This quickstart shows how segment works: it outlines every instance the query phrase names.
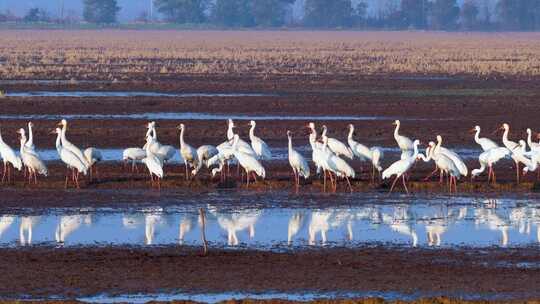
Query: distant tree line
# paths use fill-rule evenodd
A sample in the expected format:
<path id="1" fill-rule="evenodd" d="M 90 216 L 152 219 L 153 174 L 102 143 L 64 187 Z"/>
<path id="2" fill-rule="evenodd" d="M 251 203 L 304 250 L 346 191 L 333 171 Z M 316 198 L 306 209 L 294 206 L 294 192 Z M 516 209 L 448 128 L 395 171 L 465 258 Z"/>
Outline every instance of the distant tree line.
<path id="1" fill-rule="evenodd" d="M 495 5 L 491 8 L 487 7 L 484 0 L 464 0 L 462 5 L 458 5 L 457 0 L 378 0 L 378 10 L 375 14 L 365 0 L 187 0 L 150 0 L 166 22 L 181 24 L 205 24 L 223 27 L 243 28 L 258 27 L 279 27 L 283 26 L 317 28 L 399 29 L 452 30 L 506 30 L 529 31 L 540 30 L 540 0 L 495 0 Z M 86 22 L 100 24 L 113 24 L 117 22 L 117 14 L 121 9 L 115 0 L 84 0 L 83 18 Z M 38 8 L 31 8 L 24 17 L 17 17 L 8 12 L 0 13 L 0 22 L 16 21 L 29 22 L 54 22 L 58 20 L 51 17 L 45 10 Z M 293 18 L 292 7 L 296 1 L 303 1 L 302 18 Z M 147 12 L 143 12 L 136 20 L 146 22 L 151 21 Z"/>

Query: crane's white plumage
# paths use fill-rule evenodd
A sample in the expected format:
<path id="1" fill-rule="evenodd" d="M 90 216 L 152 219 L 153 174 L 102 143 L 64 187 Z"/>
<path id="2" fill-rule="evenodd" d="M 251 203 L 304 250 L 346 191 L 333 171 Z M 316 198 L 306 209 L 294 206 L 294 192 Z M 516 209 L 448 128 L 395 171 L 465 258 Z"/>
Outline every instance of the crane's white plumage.
<path id="1" fill-rule="evenodd" d="M 406 186 L 405 181 L 404 174 L 410 170 L 414 164 L 418 155 L 418 146 L 420 143 L 418 139 L 413 142 L 413 154 L 409 157 L 404 158 L 397 161 L 392 164 L 388 168 L 384 170 L 382 174 L 382 178 L 385 179 L 389 178 L 395 175 L 396 177 L 389 192 L 391 192 L 400 176 L 403 180 L 403 184 L 408 194 L 408 190 Z M 399 122 L 398 125 L 399 127 Z"/>
<path id="2" fill-rule="evenodd" d="M 250 127 L 249 135 L 252 149 L 254 150 L 259 159 L 264 160 L 270 160 L 272 156 L 271 153 L 270 149 L 266 143 L 260 138 L 256 136 L 255 137 L 254 131 L 256 126 L 256 122 L 252 120 L 250 122 L 251 129 Z"/>
<path id="3" fill-rule="evenodd" d="M 62 130 L 60 128 L 56 128 L 57 139 L 56 140 L 56 148 L 61 160 L 66 164 L 69 169 L 77 170 L 77 174 L 73 176 L 73 180 L 78 188 L 79 188 L 78 178 L 78 174 L 83 173 L 83 176 L 87 174 L 88 167 L 82 162 L 80 158 L 75 155 L 72 151 L 67 149 L 61 145 Z M 68 177 L 66 174 L 66 188 L 67 184 Z"/>
<path id="4" fill-rule="evenodd" d="M 449 158 L 453 162 L 455 166 L 459 171 L 460 175 L 467 176 L 468 174 L 468 169 L 466 165 L 460 156 L 456 153 L 455 152 L 444 147 L 442 147 L 442 137 L 439 135 L 437 135 L 437 145 L 435 148 L 434 153 L 437 153 L 442 154 Z"/>
<path id="5" fill-rule="evenodd" d="M 288 143 L 288 155 L 289 163 L 293 171 L 296 181 L 295 181 L 297 186 L 299 185 L 300 175 L 305 179 L 309 178 L 310 174 L 310 169 L 308 164 L 304 157 L 293 148 L 292 143 L 292 133 L 289 131 L 287 131 Z"/>
<path id="6" fill-rule="evenodd" d="M 219 152 L 216 147 L 215 147 L 211 145 L 204 145 L 197 148 L 196 152 L 198 161 L 197 162 L 197 167 L 193 169 L 192 174 L 196 175 L 200 169 L 204 166 L 208 167 L 208 161 L 213 157 L 219 153 Z"/>
<path id="7" fill-rule="evenodd" d="M 497 147 L 499 148 L 494 148 L 484 152 L 479 155 L 479 162 L 481 166 L 479 169 L 475 169 L 471 171 L 472 178 L 476 177 L 486 170 L 486 166 L 489 170 L 488 181 L 492 178 L 494 183 L 495 181 L 496 183 L 495 174 L 493 169 L 493 165 L 510 154 L 510 150 L 505 147 Z"/>
<path id="8" fill-rule="evenodd" d="M 334 138 L 327 137 L 328 139 L 328 147 L 332 152 L 338 156 L 342 155 L 350 159 L 353 159 L 353 151 L 342 142 Z M 323 137 L 327 136 L 327 130 L 328 130 L 327 126 L 323 125 L 322 127 L 323 131 L 322 132 L 321 137 Z"/>
<path id="9" fill-rule="evenodd" d="M 475 126 L 473 130 L 471 131 L 475 132 L 475 134 L 474 138 L 476 143 L 480 145 L 484 152 L 494 148 L 498 148 L 500 146 L 493 141 L 493 140 L 486 138 L 480 138 L 479 135 L 481 131 L 481 130 L 480 126 Z"/>
<path id="10" fill-rule="evenodd" d="M 28 122 L 28 140 L 25 144 L 25 148 L 28 150 L 36 152 L 35 151 L 35 146 L 33 140 L 33 126 L 34 126 L 32 122 Z"/>
<path id="11" fill-rule="evenodd" d="M 253 149 L 250 144 L 240 138 L 238 138 L 237 149 L 235 150 L 248 154 L 255 156 L 257 156 L 256 152 Z M 226 122 L 228 123 L 227 138 L 231 142 L 234 138 L 235 132 L 234 134 L 234 129 L 236 126 L 231 118 Z"/>
<path id="12" fill-rule="evenodd" d="M 36 154 L 28 152 L 25 147 L 25 144 L 27 140 L 24 129 L 20 129 L 18 132 L 20 135 L 20 153 L 22 161 L 25 166 L 29 172 L 29 183 L 31 180 L 32 176 L 34 176 L 34 183 L 37 183 L 37 174 L 48 176 L 48 170 L 44 163 Z"/>
<path id="13" fill-rule="evenodd" d="M 378 147 L 374 147 L 370 148 L 354 140 L 353 138 L 355 129 L 354 125 L 350 124 L 349 125 L 348 143 L 354 155 L 362 161 L 370 161 L 373 167 L 372 174 L 372 179 L 374 179 L 375 168 L 378 172 L 382 171 L 382 167 L 380 163 L 384 155 L 382 148 Z"/>
<path id="14" fill-rule="evenodd" d="M 233 140 L 233 148 L 235 157 L 238 161 L 241 167 L 246 171 L 247 179 L 247 183 L 249 186 L 249 175 L 253 172 L 264 179 L 266 174 L 265 173 L 265 169 L 255 157 L 249 154 L 242 152 L 238 150 L 238 142 L 239 138 L 238 134 L 235 134 Z"/>
<path id="15" fill-rule="evenodd" d="M 529 128 L 527 128 L 527 135 L 528 135 L 527 139 L 527 143 L 529 146 L 531 150 L 540 150 L 540 142 L 533 142 L 532 139 L 532 130 Z"/>
<path id="16" fill-rule="evenodd" d="M 412 150 L 414 149 L 413 145 L 413 141 L 407 137 L 404 136 L 399 134 L 400 124 L 400 120 L 395 120 L 394 125 L 396 126 L 394 132 L 394 137 L 399 147 L 402 151 Z"/>
<path id="17" fill-rule="evenodd" d="M 187 144 L 184 140 L 185 124 L 181 124 L 177 127 L 180 131 L 180 153 L 184 161 L 186 172 L 186 179 L 189 179 L 188 166 L 192 168 L 197 168 L 198 166 L 198 157 L 197 152 L 191 145 Z"/>
<path id="18" fill-rule="evenodd" d="M 67 121 L 63 118 L 60 123 L 58 124 L 62 126 L 61 141 L 61 143 L 62 147 L 70 151 L 77 156 L 86 167 L 90 167 L 90 165 L 87 161 L 84 155 L 80 149 L 69 141 L 66 136 L 67 126 Z"/>
<path id="19" fill-rule="evenodd" d="M 0 135 L 0 157 L 2 157 L 4 167 L 2 181 L 3 182 L 7 172 L 9 170 L 8 167 L 10 164 L 15 168 L 20 171 L 22 168 L 22 162 L 21 158 L 17 156 L 15 152 L 10 146 L 5 143 L 2 137 L 1 132 Z M 10 180 L 10 176 L 8 172 L 8 180 Z"/>
<path id="20" fill-rule="evenodd" d="M 151 149 L 149 144 L 152 139 L 150 135 L 149 137 L 148 135 L 147 140 L 148 145 L 146 145 L 146 157 L 141 161 L 145 164 L 149 171 L 152 182 L 153 182 L 153 178 L 154 174 L 157 178 L 158 180 L 157 183 L 159 188 L 160 186 L 160 182 L 164 175 L 163 167 L 163 163 L 155 154 L 151 152 Z"/>

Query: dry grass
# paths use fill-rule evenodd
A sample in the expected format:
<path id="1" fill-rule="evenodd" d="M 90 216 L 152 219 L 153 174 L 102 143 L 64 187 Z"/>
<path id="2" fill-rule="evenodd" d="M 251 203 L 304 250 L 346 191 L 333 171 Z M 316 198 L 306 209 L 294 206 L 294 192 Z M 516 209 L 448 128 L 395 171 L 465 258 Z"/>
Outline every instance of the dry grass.
<path id="1" fill-rule="evenodd" d="M 355 75 L 397 74 L 434 75 L 468 75 L 480 77 L 532 77 L 540 75 L 540 33 L 431 33 L 409 32 L 278 32 L 253 31 L 247 32 L 183 31 L 108 31 L 2 31 L 0 37 L 0 77 L 4 79 L 52 79 L 122 79 L 167 77 L 184 74 L 216 74 L 245 73 L 262 75 L 277 74 L 295 75 L 326 74 Z"/>

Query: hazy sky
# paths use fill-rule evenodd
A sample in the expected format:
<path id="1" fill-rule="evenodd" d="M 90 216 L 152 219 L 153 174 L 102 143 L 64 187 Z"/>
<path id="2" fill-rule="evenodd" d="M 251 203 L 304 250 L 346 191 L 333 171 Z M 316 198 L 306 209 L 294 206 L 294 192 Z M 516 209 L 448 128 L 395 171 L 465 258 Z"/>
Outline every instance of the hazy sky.
<path id="1" fill-rule="evenodd" d="M 60 10 L 61 4 L 63 1 L 65 12 L 71 10 L 80 15 L 82 11 L 82 0 L 0 0 L 0 11 L 9 9 L 17 15 L 22 15 L 29 9 L 35 7 L 44 8 L 53 15 L 56 16 L 60 15 Z M 152 0 L 117 0 L 121 9 L 119 16 L 120 21 L 128 21 L 133 19 L 138 16 L 141 12 L 149 10 L 150 2 Z M 400 0 L 365 0 L 368 2 L 370 14 L 375 14 L 381 9 L 385 7 L 390 3 L 394 3 L 394 5 L 399 5 Z M 294 7 L 294 16 L 297 17 L 301 16 L 302 6 L 303 0 L 296 0 Z M 491 2 L 495 3 L 498 0 L 478 0 L 480 3 L 485 2 Z M 362 0 L 353 0 L 354 4 Z M 464 1 L 462 0 L 458 0 L 458 4 Z"/>

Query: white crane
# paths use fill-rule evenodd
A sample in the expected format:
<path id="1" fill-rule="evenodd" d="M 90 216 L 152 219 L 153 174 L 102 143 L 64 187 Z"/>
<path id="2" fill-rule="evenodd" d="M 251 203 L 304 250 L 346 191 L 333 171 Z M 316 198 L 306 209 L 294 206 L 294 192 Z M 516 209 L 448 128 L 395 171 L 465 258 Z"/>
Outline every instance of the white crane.
<path id="1" fill-rule="evenodd" d="M 481 130 L 480 126 L 476 125 L 471 131 L 471 132 L 475 133 L 474 139 L 476 143 L 480 145 L 484 152 L 494 148 L 498 148 L 500 146 L 492 140 L 488 138 L 480 138 L 479 135 L 481 131 Z"/>
<path id="2" fill-rule="evenodd" d="M 0 157 L 2 157 L 3 163 L 3 168 L 2 183 L 4 183 L 7 174 L 7 181 L 11 183 L 11 177 L 12 173 L 11 170 L 10 165 L 20 171 L 22 168 L 22 162 L 21 158 L 17 156 L 14 150 L 8 145 L 4 141 L 1 134 L 0 132 Z"/>
<path id="3" fill-rule="evenodd" d="M 372 183 L 375 178 L 375 170 L 382 172 L 382 167 L 380 163 L 384 155 L 381 147 L 374 147 L 370 148 L 354 140 L 353 136 L 354 134 L 355 128 L 353 124 L 349 124 L 348 143 L 354 155 L 362 161 L 370 161 L 372 165 Z"/>
<path id="4" fill-rule="evenodd" d="M 26 149 L 30 151 L 35 151 L 35 146 L 33 140 L 33 126 L 34 126 L 32 122 L 28 122 L 28 140 L 25 145 Z"/>
<path id="5" fill-rule="evenodd" d="M 90 179 L 92 179 L 94 174 L 93 171 L 95 171 L 95 175 L 97 176 L 98 174 L 98 170 L 96 165 L 97 163 L 102 161 L 103 157 L 101 153 L 98 149 L 91 147 L 89 147 L 83 151 L 85 158 L 89 164 L 90 165 L 89 170 L 90 175 Z"/>
<path id="6" fill-rule="evenodd" d="M 197 148 L 196 152 L 198 161 L 197 162 L 197 167 L 192 170 L 192 175 L 196 175 L 203 166 L 203 165 L 207 167 L 208 169 L 208 161 L 219 153 L 218 149 L 214 146 L 210 145 L 203 145 L 198 148 Z"/>
<path id="7" fill-rule="evenodd" d="M 228 141 L 226 141 L 216 147 L 218 154 L 210 158 L 206 163 L 207 167 L 210 168 L 216 166 L 220 166 L 217 168 L 213 168 L 211 172 L 213 178 L 218 172 L 220 173 L 221 181 L 224 181 L 225 175 L 223 169 L 226 163 L 228 168 L 228 162 L 234 159 L 234 150 L 231 143 Z"/>
<path id="8" fill-rule="evenodd" d="M 146 145 L 146 157 L 142 161 L 147 167 L 149 171 L 152 187 L 154 184 L 154 175 L 156 176 L 157 182 L 157 188 L 160 189 L 161 187 L 161 180 L 164 176 L 163 167 L 163 163 L 155 154 L 150 151 L 150 145 Z M 152 140 L 150 136 L 146 138 L 148 144 Z"/>
<path id="9" fill-rule="evenodd" d="M 90 166 L 81 150 L 76 146 L 69 141 L 66 136 L 67 126 L 67 120 L 63 119 L 62 119 L 58 125 L 62 126 L 61 139 L 61 143 L 62 147 L 70 151 L 77 156 L 86 167 L 89 168 Z"/>
<path id="10" fill-rule="evenodd" d="M 460 175 L 467 176 L 468 174 L 468 169 L 462 158 L 456 153 L 453 151 L 444 147 L 442 147 L 442 137 L 441 135 L 437 135 L 437 145 L 435 146 L 434 153 L 438 154 L 442 154 L 449 158 L 453 162 L 455 166 L 459 171 Z"/>
<path id="11" fill-rule="evenodd" d="M 316 141 L 316 131 L 313 123 L 309 123 L 309 127 L 311 131 L 309 137 L 309 141 L 312 148 L 312 159 L 316 165 L 317 170 L 317 174 L 320 174 L 321 170 L 323 171 L 323 188 L 326 192 L 326 175 L 328 172 L 333 187 L 334 184 L 332 175 L 330 171 L 329 160 L 330 156 L 332 153 L 328 150 L 327 146 Z"/>
<path id="12" fill-rule="evenodd" d="M 509 124 L 505 123 L 499 128 L 504 131 L 502 138 L 503 143 L 506 148 L 511 152 L 511 157 L 514 161 L 515 166 L 516 170 L 516 181 L 519 185 L 520 168 L 519 153 L 514 153 L 514 150 L 519 149 L 519 144 L 515 142 L 508 139 L 509 130 L 510 130 Z"/>
<path id="13" fill-rule="evenodd" d="M 144 149 L 138 148 L 128 148 L 123 151 L 123 155 L 122 159 L 124 163 L 124 169 L 128 161 L 131 161 L 132 164 L 131 169 L 131 173 L 135 170 L 139 171 L 138 170 L 136 163 L 138 161 L 142 161 L 145 157 L 146 159 L 146 152 Z"/>
<path id="14" fill-rule="evenodd" d="M 198 166 L 198 159 L 197 150 L 194 149 L 191 145 L 187 144 L 184 140 L 185 124 L 181 124 L 177 127 L 180 131 L 180 153 L 183 159 L 184 159 L 185 169 L 185 176 L 187 181 L 189 179 L 189 175 L 188 166 L 192 167 L 193 168 L 197 168 Z"/>
<path id="15" fill-rule="evenodd" d="M 253 149 L 250 144 L 240 138 L 239 137 L 238 142 L 237 150 L 250 155 L 257 157 L 256 153 Z M 232 142 L 234 138 L 235 132 L 234 134 L 234 129 L 236 126 L 233 120 L 232 119 L 228 119 L 227 124 L 228 122 L 227 139 L 231 142 Z"/>
<path id="16" fill-rule="evenodd" d="M 56 144 L 56 148 L 61 160 L 67 165 L 67 168 L 72 170 L 72 179 L 75 184 L 77 188 L 80 188 L 79 181 L 79 174 L 82 173 L 85 175 L 87 174 L 88 168 L 72 151 L 67 149 L 61 145 L 62 130 L 60 128 L 56 128 L 55 132 L 53 132 L 57 134 Z M 68 173 L 66 173 L 65 188 L 67 188 L 68 184 Z"/>
<path id="17" fill-rule="evenodd" d="M 407 137 L 404 136 L 399 134 L 400 124 L 400 120 L 395 120 L 393 124 L 396 126 L 394 132 L 394 137 L 399 147 L 402 151 L 409 151 L 414 150 L 414 148 L 413 141 Z M 406 157 L 409 158 L 411 157 Z"/>
<path id="18" fill-rule="evenodd" d="M 430 142 L 430 147 L 431 148 L 427 149 L 428 155 L 426 159 L 423 154 L 418 154 L 417 158 L 420 158 L 427 162 L 432 158 L 435 162 L 437 167 L 440 172 L 440 182 L 442 185 L 444 173 L 449 174 L 449 192 L 453 191 L 457 192 L 457 181 L 461 176 L 460 172 L 453 160 L 443 153 L 437 151 L 437 146 L 433 147 L 434 143 Z"/>
<path id="19" fill-rule="evenodd" d="M 164 162 L 168 162 L 170 160 L 175 156 L 176 152 L 176 148 L 170 145 L 163 145 L 158 141 L 156 129 L 154 121 L 148 123 L 146 137 L 151 136 L 153 140 L 148 143 L 152 152 Z M 146 150 L 146 145 L 142 148 Z"/>
<path id="20" fill-rule="evenodd" d="M 342 155 L 352 160 L 354 155 L 353 156 L 353 151 L 342 142 L 334 138 L 327 137 L 328 139 L 328 146 L 329 148 L 335 155 L 340 156 Z M 328 129 L 326 125 L 322 125 L 322 132 L 321 137 L 323 137 L 327 136 L 327 131 Z"/>
<path id="21" fill-rule="evenodd" d="M 298 188 L 300 183 L 300 175 L 305 179 L 309 178 L 310 174 L 310 169 L 308 164 L 304 157 L 293 148 L 292 143 L 292 133 L 288 129 L 287 133 L 288 141 L 288 157 L 289 163 L 292 169 L 295 180 L 296 187 Z"/>
<path id="22" fill-rule="evenodd" d="M 238 142 L 239 138 L 238 134 L 235 134 L 233 140 L 233 148 L 235 157 L 238 161 L 240 166 L 246 171 L 247 179 L 247 186 L 249 186 L 250 173 L 255 174 L 263 178 L 264 179 L 266 174 L 265 173 L 265 169 L 255 157 L 249 154 L 239 151 L 238 150 Z M 256 182 L 256 176 L 254 175 L 254 178 Z"/>
<path id="23" fill-rule="evenodd" d="M 253 120 L 251 120 L 249 125 L 251 126 L 249 133 L 249 137 L 251 142 L 251 146 L 260 160 L 270 160 L 272 156 L 270 149 L 266 143 L 260 138 L 256 136 L 255 137 L 254 131 L 256 126 L 256 122 Z"/>
<path id="24" fill-rule="evenodd" d="M 322 149 L 323 148 L 323 144 L 317 141 L 317 133 L 314 122 L 310 122 L 307 126 L 310 131 L 309 137 L 309 141 L 312 148 L 312 159 L 314 162 L 316 166 L 316 173 L 319 175 L 322 169 L 321 158 L 317 157 L 319 153 Z"/>
<path id="25" fill-rule="evenodd" d="M 499 148 L 494 148 L 482 153 L 479 157 L 479 161 L 481 166 L 479 169 L 475 169 L 471 171 L 471 178 L 475 178 L 483 172 L 484 172 L 487 166 L 488 169 L 488 184 L 492 178 L 493 183 L 496 183 L 496 178 L 495 173 L 493 169 L 493 165 L 510 154 L 510 150 L 505 147 L 497 147 Z"/>
<path id="26" fill-rule="evenodd" d="M 398 179 L 402 176 L 403 185 L 407 193 L 409 193 L 406 186 L 405 175 L 411 168 L 415 162 L 417 158 L 418 154 L 418 146 L 421 142 L 418 140 L 413 141 L 413 154 L 409 157 L 399 160 L 395 162 L 389 167 L 383 171 L 382 176 L 383 180 L 389 178 L 395 174 L 396 177 L 391 187 L 390 192 L 391 193 Z"/>
<path id="27" fill-rule="evenodd" d="M 19 129 L 18 134 L 20 134 L 20 153 L 22 161 L 24 165 L 27 169 L 29 173 L 28 178 L 29 185 L 32 181 L 32 175 L 34 178 L 34 184 L 37 184 L 37 174 L 48 176 L 48 170 L 43 161 L 35 154 L 27 151 L 25 147 L 26 137 L 24 129 Z"/>
<path id="28" fill-rule="evenodd" d="M 334 192 L 337 187 L 337 177 L 345 178 L 348 184 L 350 192 L 353 192 L 352 187 L 349 178 L 355 178 L 355 172 L 353 168 L 346 162 L 341 158 L 335 154 L 329 152 L 329 156 L 327 159 L 327 165 L 328 169 L 336 175 L 336 180 L 334 184 Z M 323 143 L 324 149 L 328 148 L 327 147 L 328 141 L 328 137 L 324 134 L 322 138 L 323 139 Z"/>
<path id="29" fill-rule="evenodd" d="M 529 128 L 526 129 L 528 137 L 527 138 L 527 142 L 531 150 L 539 150 L 540 152 L 540 142 L 533 142 L 532 139 L 532 130 Z"/>

